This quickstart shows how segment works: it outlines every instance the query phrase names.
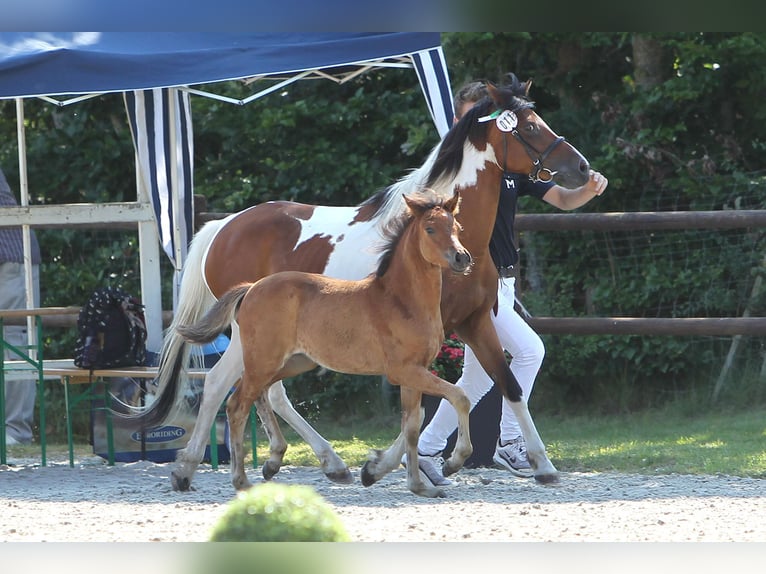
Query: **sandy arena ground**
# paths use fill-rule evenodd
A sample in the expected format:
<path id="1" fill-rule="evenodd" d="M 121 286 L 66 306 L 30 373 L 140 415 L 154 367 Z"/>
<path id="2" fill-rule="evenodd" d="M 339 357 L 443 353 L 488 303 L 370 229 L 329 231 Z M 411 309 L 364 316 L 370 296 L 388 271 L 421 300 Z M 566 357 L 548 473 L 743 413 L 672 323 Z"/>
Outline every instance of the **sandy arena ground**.
<path id="1" fill-rule="evenodd" d="M 599 541 L 604 542 L 766 541 L 766 480 L 724 476 L 644 475 L 563 473 L 558 486 L 544 486 L 497 469 L 464 469 L 454 476 L 455 485 L 447 488 L 447 499 L 422 499 L 407 491 L 404 468 L 396 471 L 369 489 L 360 484 L 358 469 L 354 469 L 355 483 L 341 486 L 327 480 L 318 468 L 284 467 L 274 480 L 312 486 L 336 509 L 354 542 L 442 541 L 469 542 Z M 9 465 L 0 467 L 0 506 L 3 510 L 0 541 L 97 542 L 207 541 L 211 528 L 235 493 L 230 483 L 228 465 L 216 471 L 204 464 L 194 477 L 193 492 L 173 492 L 168 478 L 173 465 L 144 461 L 108 466 L 96 456 L 79 458 L 74 469 L 61 460 L 42 468 L 37 461 L 9 458 Z M 249 476 L 256 485 L 263 481 L 258 470 L 248 469 Z"/>

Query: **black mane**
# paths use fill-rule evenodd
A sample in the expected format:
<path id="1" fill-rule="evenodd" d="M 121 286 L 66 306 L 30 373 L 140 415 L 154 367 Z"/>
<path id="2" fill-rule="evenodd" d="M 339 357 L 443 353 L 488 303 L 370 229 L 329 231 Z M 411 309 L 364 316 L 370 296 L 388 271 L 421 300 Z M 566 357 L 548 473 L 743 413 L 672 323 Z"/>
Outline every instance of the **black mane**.
<path id="1" fill-rule="evenodd" d="M 467 138 L 474 142 L 486 141 L 487 133 L 490 123 L 486 122 L 478 123 L 478 118 L 488 115 L 497 110 L 506 110 L 516 111 L 520 109 L 532 107 L 533 103 L 526 95 L 526 84 L 519 81 L 515 74 L 510 73 L 506 76 L 509 83 L 497 87 L 498 101 L 494 101 L 488 96 L 481 99 L 451 128 L 441 143 L 437 157 L 426 181 L 426 186 L 433 187 L 441 177 L 453 177 L 459 170 L 462 164 L 464 144 Z"/>

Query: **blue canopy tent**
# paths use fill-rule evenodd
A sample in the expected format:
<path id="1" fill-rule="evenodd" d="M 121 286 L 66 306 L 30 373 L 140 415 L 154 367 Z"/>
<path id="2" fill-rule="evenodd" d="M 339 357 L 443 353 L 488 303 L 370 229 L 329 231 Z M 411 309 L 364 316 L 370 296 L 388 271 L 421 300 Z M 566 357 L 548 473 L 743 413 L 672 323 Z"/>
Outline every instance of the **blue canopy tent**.
<path id="1" fill-rule="evenodd" d="M 123 92 L 136 150 L 138 201 L 134 204 L 92 206 L 87 215 L 72 209 L 65 218 L 73 223 L 92 221 L 138 221 L 142 260 L 142 296 L 147 307 L 150 349 L 157 349 L 161 340 L 161 300 L 156 279 L 147 279 L 145 271 L 159 242 L 175 267 L 177 284 L 192 231 L 193 195 L 193 139 L 190 96 L 205 96 L 243 105 L 300 79 L 323 78 L 342 83 L 372 69 L 414 67 L 439 135 L 445 135 L 453 116 L 450 83 L 438 33 L 304 33 L 286 34 L 243 33 L 95 33 L 0 33 L 0 99 L 16 99 L 21 187 L 21 208 L 0 215 L 0 225 L 29 224 L 46 223 L 46 218 L 61 221 L 63 205 L 54 213 L 29 209 L 24 135 L 23 98 L 37 97 L 63 107 L 104 93 Z M 242 80 L 255 87 L 268 85 L 242 100 L 234 100 L 194 87 L 229 80 Z"/>

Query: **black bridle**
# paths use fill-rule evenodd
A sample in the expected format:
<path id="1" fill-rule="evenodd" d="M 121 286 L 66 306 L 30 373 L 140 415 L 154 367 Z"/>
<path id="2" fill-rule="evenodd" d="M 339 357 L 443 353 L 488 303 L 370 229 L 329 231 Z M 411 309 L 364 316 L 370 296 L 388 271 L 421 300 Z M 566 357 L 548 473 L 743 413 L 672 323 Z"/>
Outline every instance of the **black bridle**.
<path id="1" fill-rule="evenodd" d="M 535 182 L 550 182 L 557 172 L 550 169 L 544 166 L 545 161 L 557 146 L 566 140 L 561 136 L 557 136 L 553 142 L 541 153 L 539 152 L 522 137 L 515 125 L 509 132 L 504 130 L 504 161 L 507 154 L 507 138 L 505 134 L 510 133 L 521 143 L 533 163 L 533 168 L 528 177 Z M 507 110 L 515 114 L 522 109 L 530 109 L 534 107 L 532 103 L 527 103 L 511 110 Z M 480 122 L 496 118 L 502 114 L 502 110 L 498 110 L 494 113 L 479 119 Z"/>
<path id="2" fill-rule="evenodd" d="M 565 137 L 559 136 L 541 153 L 538 153 L 528 142 L 524 140 L 520 133 L 515 128 L 511 133 L 523 146 L 533 163 L 533 168 L 529 175 L 530 179 L 535 182 L 548 182 L 552 180 L 556 172 L 544 166 L 544 162 L 556 147 L 561 143 L 565 141 Z M 507 143 L 504 136 L 505 147 L 507 148 Z"/>

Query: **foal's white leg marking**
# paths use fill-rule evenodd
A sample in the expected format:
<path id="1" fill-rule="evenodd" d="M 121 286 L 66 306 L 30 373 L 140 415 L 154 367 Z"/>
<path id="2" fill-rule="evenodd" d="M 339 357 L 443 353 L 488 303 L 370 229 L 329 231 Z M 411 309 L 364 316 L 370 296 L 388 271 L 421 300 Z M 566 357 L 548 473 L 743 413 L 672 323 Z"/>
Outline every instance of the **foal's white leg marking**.
<path id="1" fill-rule="evenodd" d="M 323 438 L 294 408 L 286 394 L 282 381 L 278 381 L 269 388 L 268 397 L 272 408 L 282 418 L 309 444 L 320 462 L 322 470 L 327 477 L 336 482 L 347 483 L 353 482 L 353 478 L 347 466 L 334 450 L 328 441 Z"/>

